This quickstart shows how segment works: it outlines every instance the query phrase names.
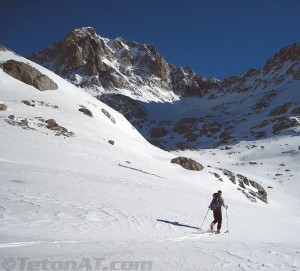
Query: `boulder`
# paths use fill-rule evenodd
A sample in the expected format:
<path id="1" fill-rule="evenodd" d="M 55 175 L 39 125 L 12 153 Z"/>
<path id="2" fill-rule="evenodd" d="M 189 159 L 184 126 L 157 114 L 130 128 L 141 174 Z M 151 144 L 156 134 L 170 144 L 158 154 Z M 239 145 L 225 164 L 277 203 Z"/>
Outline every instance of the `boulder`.
<path id="1" fill-rule="evenodd" d="M 114 118 L 113 119 L 113 115 L 112 117 L 111 114 L 104 109 L 102 108 L 101 110 L 104 115 L 108 118 L 115 124 L 116 124 L 116 122 Z"/>
<path id="2" fill-rule="evenodd" d="M 61 126 L 53 119 L 47 119 L 49 120 L 45 120 L 46 126 L 47 129 L 54 131 L 56 136 L 61 136 L 70 137 L 75 136 L 75 133 L 72 132 L 67 130 L 65 127 Z"/>
<path id="3" fill-rule="evenodd" d="M 171 163 L 175 163 L 180 165 L 184 168 L 189 170 L 200 171 L 203 169 L 203 166 L 199 163 L 194 160 L 193 160 L 189 158 L 182 157 L 178 157 L 171 160 Z"/>
<path id="4" fill-rule="evenodd" d="M 57 129 L 59 126 L 55 120 L 53 119 L 49 119 L 44 122 L 48 124 L 47 125 L 46 127 L 49 129 L 54 130 L 52 129 Z"/>
<path id="5" fill-rule="evenodd" d="M 7 110 L 7 105 L 6 105 L 2 103 L 0 103 L 0 111 L 4 111 Z"/>
<path id="6" fill-rule="evenodd" d="M 32 67 L 26 63 L 13 60 L 8 60 L 7 62 L 3 63 L 2 68 L 3 66 L 3 71 L 5 72 L 16 79 L 21 81 L 36 88 L 41 91 L 49 90 L 53 90 L 58 88 L 57 84 L 51 79 L 47 76 L 43 74 L 38 70 L 36 68 Z"/>
<path id="7" fill-rule="evenodd" d="M 29 102 L 31 101 L 26 100 L 22 100 L 22 103 L 28 106 L 30 106 L 34 107 L 35 105 L 36 104 Z"/>
<path id="8" fill-rule="evenodd" d="M 86 115 L 90 117 L 93 117 L 93 115 L 91 111 L 85 107 L 82 106 L 80 109 L 77 110 L 79 111 Z"/>

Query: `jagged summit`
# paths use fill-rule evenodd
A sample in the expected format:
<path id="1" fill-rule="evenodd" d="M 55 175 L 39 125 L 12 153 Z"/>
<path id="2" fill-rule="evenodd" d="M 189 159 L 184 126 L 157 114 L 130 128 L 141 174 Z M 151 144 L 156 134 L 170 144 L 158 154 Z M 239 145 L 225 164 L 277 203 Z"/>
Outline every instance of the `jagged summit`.
<path id="1" fill-rule="evenodd" d="M 84 27 L 76 29 L 75 29 L 68 34 L 68 35 L 72 35 L 73 34 L 78 37 L 84 37 L 88 35 L 90 35 L 90 36 L 95 38 L 97 35 L 93 27 Z"/>
<path id="2" fill-rule="evenodd" d="M 134 41 L 128 41 L 122 38 L 111 39 L 103 38 L 96 34 L 95 30 L 89 26 L 84 28 L 76 29 L 67 34 L 63 40 L 54 43 L 51 47 L 29 56 L 30 59 L 54 71 L 76 85 L 87 89 L 92 93 L 96 94 L 110 92 L 115 92 L 119 93 L 126 89 L 125 93 L 135 99 L 146 101 L 173 101 L 182 96 L 200 96 L 203 91 L 212 87 L 216 83 L 214 79 L 207 80 L 201 75 L 195 74 L 191 67 L 184 68 L 175 66 L 167 63 L 161 54 L 159 54 L 153 44 L 140 44 Z"/>

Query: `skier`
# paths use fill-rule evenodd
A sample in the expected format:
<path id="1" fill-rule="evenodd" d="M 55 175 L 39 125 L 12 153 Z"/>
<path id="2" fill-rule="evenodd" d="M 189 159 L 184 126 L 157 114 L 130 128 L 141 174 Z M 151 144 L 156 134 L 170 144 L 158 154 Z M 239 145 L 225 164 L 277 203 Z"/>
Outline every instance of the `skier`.
<path id="1" fill-rule="evenodd" d="M 220 189 L 218 192 L 213 194 L 213 199 L 210 204 L 209 207 L 212 211 L 213 209 L 214 220 L 210 225 L 210 230 L 213 231 L 213 228 L 216 223 L 218 223 L 217 226 L 217 233 L 220 233 L 220 231 L 222 224 L 222 213 L 221 208 L 222 206 L 227 209 L 228 207 L 228 206 L 224 204 L 224 201 L 222 197 L 222 192 Z"/>

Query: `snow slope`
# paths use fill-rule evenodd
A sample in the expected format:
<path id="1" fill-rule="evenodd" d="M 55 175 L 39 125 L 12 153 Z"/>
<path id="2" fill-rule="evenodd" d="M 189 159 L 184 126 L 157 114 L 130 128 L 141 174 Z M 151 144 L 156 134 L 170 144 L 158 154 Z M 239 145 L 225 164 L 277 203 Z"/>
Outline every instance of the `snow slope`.
<path id="1" fill-rule="evenodd" d="M 180 154 L 193 158 L 205 166 L 202 172 L 191 172 L 169 162 L 180 153 L 165 152 L 149 144 L 122 115 L 46 69 L 11 52 L 0 51 L 0 63 L 12 59 L 29 63 L 56 82 L 59 88 L 55 90 L 42 92 L 11 77 L 0 69 L 0 101 L 8 105 L 8 110 L 0 112 L 0 218 L 0 270 L 20 270 L 20 258 L 29 258 L 25 264 L 26 270 L 30 270 L 29 261 L 73 261 L 78 264 L 84 259 L 105 258 L 99 270 L 116 270 L 113 261 L 151 261 L 153 270 L 287 270 L 298 270 L 300 266 L 300 240 L 298 232 L 300 224 L 299 199 L 299 165 L 298 137 L 288 136 L 256 143 L 264 146 L 263 152 L 256 152 L 246 141 L 228 151 L 216 150 L 207 150 L 196 152 L 184 152 Z M 250 177 L 265 187 L 272 186 L 268 191 L 270 203 L 250 202 L 229 179 L 223 176 L 223 182 L 218 181 L 210 172 L 218 171 L 217 167 L 227 168 Z M 223 210 L 223 231 L 229 224 L 230 233 L 221 235 L 200 234 L 197 228 L 201 225 L 211 199 L 211 194 L 222 188 L 228 209 L 228 221 Z M 76 134 L 70 137 L 57 136 L 42 123 L 47 119 L 55 119 L 57 123 Z M 266 174 L 276 174 L 279 163 L 285 163 L 292 172 L 290 180 L 286 180 L 284 174 L 276 179 Z M 11 125 L 7 121 L 12 114 L 19 121 L 27 119 L 29 129 Z M 92 111 L 93 119 L 78 111 L 81 105 Z M 265 166 L 258 164 L 253 167 L 242 165 L 249 161 L 266 161 Z M 213 217 L 210 211 L 202 228 L 207 229 Z M 36 101 L 34 107 L 25 105 L 22 100 Z M 115 124 L 102 112 L 104 108 L 115 120 Z M 9 257 L 15 261 L 14 269 L 7 265 Z M 108 144 L 108 140 L 113 140 L 115 145 Z M 46 270 L 39 266 L 33 270 Z M 77 270 L 88 270 L 77 266 Z M 231 150 L 237 154 L 228 154 Z"/>

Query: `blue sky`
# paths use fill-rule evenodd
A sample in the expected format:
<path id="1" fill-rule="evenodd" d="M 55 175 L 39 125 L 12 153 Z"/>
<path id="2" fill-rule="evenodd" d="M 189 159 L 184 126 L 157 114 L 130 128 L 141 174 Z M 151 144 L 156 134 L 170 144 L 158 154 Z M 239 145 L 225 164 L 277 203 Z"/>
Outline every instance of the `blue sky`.
<path id="1" fill-rule="evenodd" d="M 190 66 L 198 73 L 203 74 L 207 77 L 214 76 L 221 79 L 229 75 L 238 75 L 252 67 L 261 68 L 267 59 L 271 57 L 282 47 L 295 42 L 300 42 L 300 0 L 197 0 L 185 0 L 181 1 L 157 0 L 146 1 L 142 0 L 87 0 L 83 1 L 71 0 L 0 0 L 0 8 L 1 12 L 0 21 L 1 28 L 0 35 L 0 42 L 23 56 L 50 46 L 53 42 L 61 39 L 70 31 L 76 28 L 86 26 L 92 26 L 100 36 L 111 38 L 122 37 L 129 40 L 134 40 L 141 43 L 152 43 L 168 62 L 180 66 Z"/>

